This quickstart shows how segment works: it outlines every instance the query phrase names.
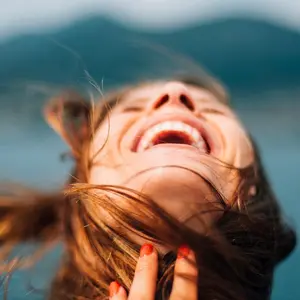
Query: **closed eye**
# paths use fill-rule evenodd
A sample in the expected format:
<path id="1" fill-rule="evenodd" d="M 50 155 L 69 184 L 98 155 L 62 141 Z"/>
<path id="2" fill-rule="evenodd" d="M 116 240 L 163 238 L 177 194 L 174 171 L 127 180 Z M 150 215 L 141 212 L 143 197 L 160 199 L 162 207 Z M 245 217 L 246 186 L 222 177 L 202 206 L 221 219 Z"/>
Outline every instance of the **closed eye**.
<path id="1" fill-rule="evenodd" d="M 210 108 L 205 108 L 200 111 L 202 113 L 219 114 L 224 114 L 224 113 L 218 110 Z"/>
<path id="2" fill-rule="evenodd" d="M 141 106 L 125 106 L 124 108 L 123 106 L 122 112 L 139 112 L 143 110 L 143 107 Z"/>

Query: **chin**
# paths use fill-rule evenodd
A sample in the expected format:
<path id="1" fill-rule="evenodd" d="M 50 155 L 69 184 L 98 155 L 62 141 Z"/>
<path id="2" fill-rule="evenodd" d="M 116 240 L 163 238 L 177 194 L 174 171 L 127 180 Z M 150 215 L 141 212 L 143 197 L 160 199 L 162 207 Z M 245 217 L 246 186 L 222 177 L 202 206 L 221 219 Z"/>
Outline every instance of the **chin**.
<path id="1" fill-rule="evenodd" d="M 141 153 L 136 153 L 130 158 L 130 163 L 126 163 L 124 168 L 119 170 L 125 174 L 125 179 L 121 184 L 137 190 L 142 193 L 154 195 L 158 198 L 163 198 L 167 195 L 172 198 L 175 197 L 183 199 L 186 198 L 193 198 L 197 197 L 198 200 L 209 192 L 211 195 L 214 186 L 215 191 L 226 198 L 230 199 L 240 180 L 237 169 L 228 167 L 222 160 L 200 151 L 194 147 L 186 145 L 167 145 L 161 144 Z"/>
<path id="2" fill-rule="evenodd" d="M 164 166 L 155 168 L 139 174 L 129 181 L 128 181 L 126 186 L 139 192 L 149 197 L 162 208 L 180 221 L 183 222 L 195 223 L 195 221 L 192 217 L 193 213 L 197 212 L 199 213 L 203 212 L 221 210 L 220 202 L 218 200 L 216 194 L 217 191 L 214 191 L 206 178 L 191 170 L 187 169 L 181 165 L 173 165 L 171 166 Z"/>
<path id="3" fill-rule="evenodd" d="M 206 153 L 200 151 L 194 147 L 186 145 L 182 145 L 162 144 L 163 145 L 158 145 L 144 152 L 131 155 L 128 163 L 124 164 L 132 175 L 127 176 L 128 180 L 124 184 L 133 180 L 136 180 L 136 177 L 143 175 L 152 179 L 155 180 L 155 176 L 159 177 L 163 174 L 166 176 L 170 174 L 170 180 L 174 179 L 178 183 L 182 183 L 195 177 L 195 178 L 199 179 L 199 175 L 205 176 L 207 165 L 211 159 Z M 161 177 L 159 181 L 164 180 Z M 129 164 L 131 168 L 128 168 Z"/>

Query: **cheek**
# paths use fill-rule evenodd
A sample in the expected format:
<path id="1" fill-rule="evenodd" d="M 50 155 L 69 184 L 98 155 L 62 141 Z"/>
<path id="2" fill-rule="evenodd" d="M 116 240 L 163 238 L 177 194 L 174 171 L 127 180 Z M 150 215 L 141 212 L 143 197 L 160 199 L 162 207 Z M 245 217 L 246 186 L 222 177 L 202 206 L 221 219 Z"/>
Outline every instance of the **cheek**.
<path id="1" fill-rule="evenodd" d="M 101 165 L 94 165 L 91 170 L 89 179 L 89 183 L 99 185 L 99 184 L 104 185 L 117 185 L 121 184 L 124 180 L 122 173 L 113 168 Z"/>
<path id="2" fill-rule="evenodd" d="M 118 118 L 115 116 L 110 116 L 106 118 L 106 119 L 97 130 L 95 133 L 93 143 L 96 146 L 102 145 L 105 143 L 109 144 L 113 141 L 119 140 L 118 139 L 121 133 L 122 129 L 125 125 L 125 121 L 122 117 Z"/>
<path id="3" fill-rule="evenodd" d="M 254 153 L 253 149 L 252 144 L 245 130 L 241 124 L 238 119 L 225 117 L 220 115 L 212 115 L 206 118 L 215 126 L 222 137 L 223 145 L 222 157 L 220 157 L 223 161 L 230 164 L 235 167 L 240 168 L 244 168 L 250 165 L 254 162 Z"/>
<path id="4" fill-rule="evenodd" d="M 105 120 L 97 130 L 94 135 L 93 139 L 91 143 L 90 153 L 90 157 L 94 158 L 93 161 L 94 164 L 103 165 L 109 165 L 114 166 L 119 163 L 117 160 L 117 156 L 116 154 L 119 148 L 119 144 L 122 133 L 128 122 L 127 119 L 121 116 L 114 116 L 112 115 Z"/>

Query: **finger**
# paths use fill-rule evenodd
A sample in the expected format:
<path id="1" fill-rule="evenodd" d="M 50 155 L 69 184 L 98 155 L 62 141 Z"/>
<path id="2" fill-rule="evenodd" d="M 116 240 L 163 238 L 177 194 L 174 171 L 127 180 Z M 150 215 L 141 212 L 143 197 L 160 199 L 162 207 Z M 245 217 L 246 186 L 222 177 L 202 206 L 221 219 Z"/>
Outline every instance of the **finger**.
<path id="1" fill-rule="evenodd" d="M 109 287 L 109 299 L 112 300 L 125 300 L 127 299 L 127 295 L 126 291 L 118 282 L 114 281 L 113 283 L 112 281 Z"/>
<path id="2" fill-rule="evenodd" d="M 130 291 L 128 299 L 131 300 L 154 300 L 155 298 L 156 284 L 158 268 L 158 257 L 157 252 L 151 244 L 144 244 L 141 248 L 140 253 L 140 257 L 137 264 L 133 281 Z"/>
<path id="3" fill-rule="evenodd" d="M 182 300 L 186 299 L 191 300 L 197 300 L 198 298 L 197 291 L 198 293 L 197 282 L 198 271 L 197 269 L 195 255 L 186 245 L 179 247 L 177 259 L 175 264 L 173 285 L 171 293 L 170 300 Z"/>

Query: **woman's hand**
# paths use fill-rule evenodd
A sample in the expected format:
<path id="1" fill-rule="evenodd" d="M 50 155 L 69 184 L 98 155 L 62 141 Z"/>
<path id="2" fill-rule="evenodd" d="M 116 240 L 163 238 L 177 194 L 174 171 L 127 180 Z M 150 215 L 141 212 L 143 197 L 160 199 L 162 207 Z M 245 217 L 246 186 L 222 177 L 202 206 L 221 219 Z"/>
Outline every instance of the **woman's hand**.
<path id="1" fill-rule="evenodd" d="M 151 244 L 144 244 L 140 251 L 140 257 L 137 264 L 133 282 L 128 295 L 123 287 L 116 282 L 111 282 L 109 289 L 110 300 L 154 300 L 155 298 L 156 285 L 158 268 L 158 256 L 157 252 Z M 194 253 L 186 246 L 182 246 L 178 251 L 177 259 L 175 265 L 173 286 L 170 297 L 170 300 L 182 300 L 186 299 L 191 300 L 197 300 L 197 287 L 196 280 L 191 280 L 183 277 L 188 277 L 197 279 L 198 273 L 196 266 Z"/>

